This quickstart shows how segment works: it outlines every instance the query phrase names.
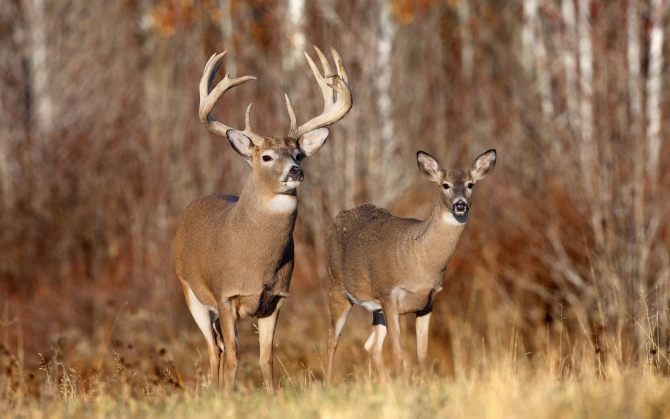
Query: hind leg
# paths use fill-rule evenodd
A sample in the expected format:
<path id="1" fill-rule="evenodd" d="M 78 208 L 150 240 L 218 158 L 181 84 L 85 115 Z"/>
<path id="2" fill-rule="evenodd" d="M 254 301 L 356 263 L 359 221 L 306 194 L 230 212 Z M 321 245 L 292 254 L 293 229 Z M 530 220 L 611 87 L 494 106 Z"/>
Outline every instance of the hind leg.
<path id="1" fill-rule="evenodd" d="M 383 345 L 387 332 L 384 316 L 381 310 L 378 310 L 373 313 L 372 333 L 366 342 L 365 348 L 370 355 L 374 369 L 377 374 L 382 374 L 384 370 L 383 356 L 382 355 Z"/>
<path id="2" fill-rule="evenodd" d="M 329 307 L 330 305 L 331 323 L 329 331 L 328 351 L 327 382 L 331 384 L 334 359 L 340 335 L 352 306 L 352 304 L 344 294 L 339 290 L 331 290 Z"/>
<path id="3" fill-rule="evenodd" d="M 217 345 L 211 321 L 209 308 L 198 301 L 190 287 L 185 281 L 182 281 L 186 302 L 191 313 L 196 323 L 205 337 L 207 343 L 210 368 L 210 385 L 218 383 L 218 379 L 220 356 L 221 350 Z"/>

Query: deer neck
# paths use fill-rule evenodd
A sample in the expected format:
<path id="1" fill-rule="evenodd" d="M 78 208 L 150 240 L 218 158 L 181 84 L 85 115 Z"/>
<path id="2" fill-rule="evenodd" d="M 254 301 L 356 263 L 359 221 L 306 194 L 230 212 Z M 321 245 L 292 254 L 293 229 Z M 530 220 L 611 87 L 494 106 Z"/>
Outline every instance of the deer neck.
<path id="1" fill-rule="evenodd" d="M 443 275 L 447 265 L 454 252 L 464 228 L 467 215 L 460 217 L 455 217 L 447 206 L 439 198 L 430 216 L 425 220 L 419 224 L 419 235 L 417 238 L 417 244 L 420 255 L 420 263 L 424 266 L 435 272 L 436 275 Z"/>
<path id="2" fill-rule="evenodd" d="M 279 230 L 288 230 L 290 234 L 293 230 L 297 214 L 297 189 L 290 194 L 278 194 L 263 184 L 257 176 L 252 172 L 247 181 L 241 193 L 235 209 L 239 216 L 247 218 L 253 225 L 267 225 Z"/>

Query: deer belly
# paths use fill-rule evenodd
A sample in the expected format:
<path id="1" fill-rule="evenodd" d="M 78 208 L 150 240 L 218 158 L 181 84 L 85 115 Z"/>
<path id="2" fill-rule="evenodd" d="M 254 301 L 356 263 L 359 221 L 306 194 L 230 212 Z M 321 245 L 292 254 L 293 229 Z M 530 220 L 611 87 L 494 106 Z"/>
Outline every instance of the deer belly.
<path id="1" fill-rule="evenodd" d="M 278 294 L 265 291 L 259 295 L 235 296 L 230 298 L 238 314 L 239 318 L 244 318 L 248 316 L 260 318 L 267 317 L 280 307 L 284 299 L 289 295 L 286 293 L 282 293 Z"/>
<path id="2" fill-rule="evenodd" d="M 399 314 L 403 314 L 421 312 L 427 310 L 432 307 L 435 295 L 441 290 L 439 289 L 433 289 L 413 291 L 401 287 L 397 287 L 392 290 L 392 294 L 396 301 Z"/>
<path id="3" fill-rule="evenodd" d="M 367 310 L 371 312 L 375 312 L 376 311 L 381 310 L 381 306 L 379 302 L 375 300 L 358 300 L 351 294 L 348 291 L 344 290 L 344 292 L 348 299 L 353 303 L 359 305 L 363 307 Z"/>

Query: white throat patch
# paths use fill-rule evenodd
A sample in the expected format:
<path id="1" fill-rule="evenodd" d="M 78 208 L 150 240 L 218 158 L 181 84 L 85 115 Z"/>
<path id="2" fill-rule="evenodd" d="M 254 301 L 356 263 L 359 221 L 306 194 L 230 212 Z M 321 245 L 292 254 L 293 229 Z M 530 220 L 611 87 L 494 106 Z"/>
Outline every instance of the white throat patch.
<path id="1" fill-rule="evenodd" d="M 455 217 L 451 211 L 445 211 L 442 216 L 443 221 L 450 225 L 459 226 L 464 225 L 467 220 L 467 214 L 466 214 L 462 216 Z"/>
<path id="2" fill-rule="evenodd" d="M 297 205 L 297 197 L 290 195 L 276 194 L 268 203 L 268 210 L 276 212 L 292 212 L 296 209 Z"/>

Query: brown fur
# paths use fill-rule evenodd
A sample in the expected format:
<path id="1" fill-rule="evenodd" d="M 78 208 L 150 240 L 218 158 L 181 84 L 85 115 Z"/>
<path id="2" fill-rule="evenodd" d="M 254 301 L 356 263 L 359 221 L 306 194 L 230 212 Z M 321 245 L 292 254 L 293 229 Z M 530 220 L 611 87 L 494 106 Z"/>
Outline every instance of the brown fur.
<path id="1" fill-rule="evenodd" d="M 303 176 L 299 166 L 303 158 L 318 150 L 327 137 L 328 129 L 322 128 L 303 135 L 297 140 L 290 137 L 266 137 L 258 146 L 242 133 L 230 129 L 227 134 L 233 148 L 250 163 L 252 171 L 239 198 L 228 195 L 215 195 L 193 201 L 186 209 L 175 238 L 174 251 L 176 272 L 182 284 L 188 306 L 207 341 L 212 381 L 218 377 L 218 387 L 232 387 L 237 371 L 237 321 L 250 315 L 259 318 L 259 339 L 261 343 L 260 364 L 268 387 L 272 386 L 272 342 L 280 305 L 288 295 L 294 260 L 293 231 L 297 215 L 297 187 Z M 222 351 L 225 347 L 226 374 L 224 378 Z M 212 329 L 220 326 L 220 332 Z M 267 162 L 262 157 L 271 157 Z"/>
<path id="2" fill-rule="evenodd" d="M 386 326 L 376 323 L 366 349 L 370 349 L 375 367 L 381 371 L 381 343 L 387 331 L 378 329 L 387 327 L 397 369 L 402 365 L 404 356 L 399 337 L 398 314 L 416 313 L 419 318 L 430 315 L 436 294 L 440 291 L 446 268 L 454 252 L 464 228 L 472 198 L 472 189 L 467 186 L 481 179 L 492 170 L 495 163 L 495 151 L 491 150 L 479 157 L 468 171 L 460 169 L 447 171 L 440 169 L 435 160 L 421 151 L 418 156 L 420 169 L 432 180 L 437 181 L 441 191 L 430 217 L 424 221 L 408 218 L 395 217 L 387 210 L 368 205 L 341 212 L 336 218 L 330 230 L 327 241 L 330 281 L 330 299 L 331 325 L 329 337 L 328 381 L 332 376 L 332 366 L 340 332 L 353 303 L 359 303 L 371 311 L 382 310 L 386 322 Z M 427 317 L 421 324 L 421 339 L 417 339 L 420 362 L 424 363 L 426 343 Z M 458 215 L 454 202 L 461 202 L 467 206 L 464 214 Z M 445 221 L 445 217 L 456 220 L 452 223 Z M 381 338 L 374 334 L 382 332 Z"/>
<path id="3" fill-rule="evenodd" d="M 231 145 L 252 166 L 252 171 L 239 198 L 227 195 L 217 195 L 199 199 L 189 205 L 179 226 L 174 244 L 175 267 L 191 314 L 207 341 L 212 382 L 218 377 L 218 387 L 233 388 L 238 366 L 237 345 L 237 326 L 239 319 L 249 316 L 257 316 L 260 348 L 260 364 L 267 388 L 272 389 L 273 339 L 280 306 L 288 294 L 294 259 L 293 231 L 297 214 L 297 188 L 305 177 L 300 165 L 303 159 L 315 153 L 324 145 L 328 135 L 327 126 L 343 118 L 353 105 L 347 73 L 340 57 L 331 47 L 337 75 L 332 75 L 328 61 L 320 50 L 315 47 L 323 68 L 323 76 L 309 56 L 305 55 L 324 97 L 324 112 L 298 127 L 289 99 L 285 96 L 290 122 L 289 137 L 263 137 L 252 130 L 250 115 L 251 105 L 247 108 L 244 131 L 238 131 L 212 118 L 210 111 L 227 90 L 255 78 L 248 75 L 232 79 L 226 74 L 213 90 L 212 84 L 225 52 L 213 55 L 206 64 L 199 85 L 200 102 L 199 117 L 204 126 L 214 134 L 227 137 Z M 226 356 L 224 367 L 223 350 Z"/>

